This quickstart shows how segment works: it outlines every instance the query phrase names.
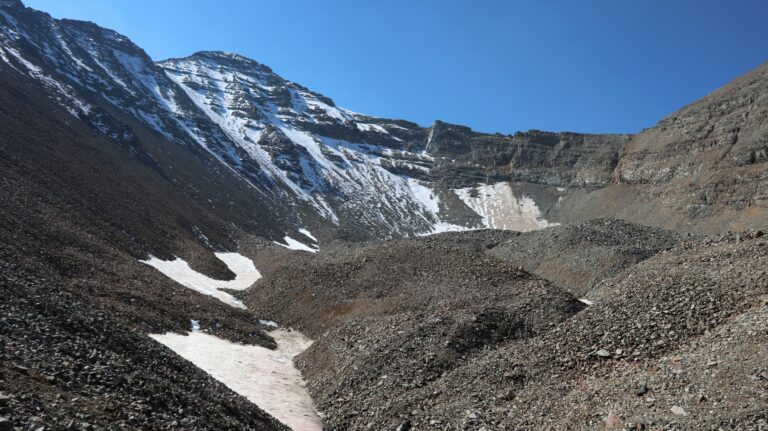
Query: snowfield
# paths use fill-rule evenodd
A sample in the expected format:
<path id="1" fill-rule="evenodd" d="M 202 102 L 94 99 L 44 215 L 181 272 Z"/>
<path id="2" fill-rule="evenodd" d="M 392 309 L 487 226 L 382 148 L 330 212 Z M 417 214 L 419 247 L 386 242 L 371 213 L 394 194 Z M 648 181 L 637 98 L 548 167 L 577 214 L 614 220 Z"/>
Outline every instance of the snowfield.
<path id="1" fill-rule="evenodd" d="M 486 228 L 510 230 L 524 232 L 559 225 L 559 223 L 551 223 L 544 219 L 534 200 L 526 196 L 516 196 L 508 182 L 501 182 L 491 185 L 482 184 L 472 187 L 453 190 L 456 194 L 468 207 L 481 216 Z"/>
<path id="2" fill-rule="evenodd" d="M 287 329 L 276 329 L 270 333 L 279 346 L 275 351 L 259 346 L 240 345 L 202 332 L 198 321 L 191 320 L 191 332 L 187 335 L 170 333 L 149 335 L 154 339 L 188 360 L 237 393 L 244 396 L 295 431 L 322 431 L 322 422 L 306 389 L 302 376 L 293 363 L 293 358 L 311 345 L 312 341 L 298 332 Z M 213 279 L 192 269 L 187 262 L 179 258 L 168 262 L 154 257 L 142 262 L 155 268 L 170 278 L 191 289 L 203 294 L 212 296 L 233 307 L 246 308 L 244 304 L 222 289 L 242 290 L 248 288 L 261 277 L 252 260 L 237 253 L 216 253 L 216 257 L 225 263 L 236 275 L 235 280 L 227 281 Z M 317 251 L 286 236 L 290 248 Z M 271 320 L 258 320 L 264 325 L 274 327 L 279 325 Z"/>
<path id="3" fill-rule="evenodd" d="M 296 331 L 278 329 L 269 333 L 278 344 L 278 349 L 273 351 L 263 347 L 237 344 L 196 330 L 187 335 L 181 335 L 172 333 L 149 335 L 154 339 L 188 360 L 237 393 L 243 396 L 295 431 L 321 431 L 323 427 L 322 421 L 317 412 L 300 373 L 293 363 L 293 358 L 311 345 L 312 341 Z"/>
<path id="4" fill-rule="evenodd" d="M 216 253 L 216 257 L 225 263 L 236 276 L 235 280 L 227 281 L 213 279 L 192 269 L 187 262 L 180 258 L 170 261 L 165 261 L 152 256 L 147 260 L 141 262 L 151 266 L 170 278 L 186 287 L 206 295 L 212 296 L 233 307 L 246 309 L 245 305 L 230 294 L 219 289 L 245 290 L 262 277 L 250 259 L 237 253 Z"/>

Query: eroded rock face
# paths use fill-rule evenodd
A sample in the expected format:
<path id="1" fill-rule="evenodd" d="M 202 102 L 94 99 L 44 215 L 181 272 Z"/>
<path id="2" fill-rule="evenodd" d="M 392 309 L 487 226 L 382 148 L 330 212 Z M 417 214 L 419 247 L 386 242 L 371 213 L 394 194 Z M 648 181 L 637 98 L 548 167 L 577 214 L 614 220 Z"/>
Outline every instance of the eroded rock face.
<path id="1" fill-rule="evenodd" d="M 430 175 L 451 189 L 508 181 L 515 190 L 526 187 L 530 190 L 517 197 L 532 197 L 548 222 L 574 222 L 599 217 L 616 217 L 645 224 L 704 232 L 760 228 L 768 219 L 768 76 L 768 65 L 763 65 L 702 99 L 684 108 L 638 135 L 590 135 L 533 131 L 508 136 L 477 133 L 468 128 L 437 122 L 430 128 L 425 151 L 435 158 Z"/>
<path id="2" fill-rule="evenodd" d="M 479 183 L 507 181 L 526 182 L 560 187 L 583 186 L 603 186 L 611 183 L 611 174 L 616 166 L 622 146 L 630 139 L 630 135 L 594 135 L 562 132 L 557 133 L 534 130 L 509 135 L 477 133 L 466 127 L 448 124 L 438 121 L 431 126 L 426 147 L 427 152 L 436 157 L 432 175 L 439 178 L 445 178 L 456 186 L 469 186 Z"/>
<path id="3" fill-rule="evenodd" d="M 635 196 L 634 202 L 627 202 L 628 211 L 617 212 L 626 218 L 648 223 L 677 227 L 687 224 L 698 230 L 716 230 L 750 228 L 764 226 L 768 210 L 768 65 L 763 65 L 732 82 L 699 101 L 680 110 L 634 138 L 625 146 L 614 174 L 615 188 L 623 188 Z M 632 209 L 643 204 L 656 208 L 657 218 L 645 212 L 632 218 Z"/>

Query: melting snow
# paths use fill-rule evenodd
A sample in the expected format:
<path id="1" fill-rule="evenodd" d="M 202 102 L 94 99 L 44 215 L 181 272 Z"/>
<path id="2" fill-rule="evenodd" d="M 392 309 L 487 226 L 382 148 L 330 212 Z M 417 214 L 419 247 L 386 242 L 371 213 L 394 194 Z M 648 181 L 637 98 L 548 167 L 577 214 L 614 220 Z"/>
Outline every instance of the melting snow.
<path id="1" fill-rule="evenodd" d="M 311 345 L 312 341 L 296 331 L 278 329 L 269 333 L 278 344 L 278 350 L 270 350 L 264 347 L 236 344 L 202 332 L 193 332 L 186 336 L 172 333 L 149 335 L 208 373 L 214 378 L 255 404 L 295 431 L 321 431 L 323 426 L 300 373 L 293 364 L 293 358 Z"/>
<path id="2" fill-rule="evenodd" d="M 276 76 L 257 67 L 245 63 L 241 66 L 223 66 L 205 58 L 193 58 L 185 60 L 172 60 L 161 64 L 169 78 L 177 83 L 203 112 L 220 126 L 225 135 L 261 167 L 263 174 L 284 185 L 299 198 L 313 206 L 321 216 L 335 223 L 340 222 L 333 202 L 326 201 L 321 191 L 332 190 L 340 196 L 350 198 L 344 203 L 350 208 L 365 208 L 367 220 L 361 220 L 361 224 L 370 223 L 389 225 L 393 233 L 402 233 L 402 221 L 414 221 L 414 228 L 430 233 L 442 226 L 437 226 L 438 201 L 430 189 L 414 180 L 390 172 L 387 168 L 391 163 L 408 165 L 424 171 L 425 167 L 410 161 L 417 160 L 427 163 L 430 158 L 423 152 L 398 151 L 396 155 L 389 149 L 313 135 L 303 125 L 329 122 L 354 127 L 361 131 L 387 134 L 387 128 L 366 122 L 361 116 L 345 109 L 331 106 L 311 92 L 304 91 L 288 82 L 275 84 Z M 262 146 L 262 132 L 270 127 L 307 153 L 309 157 L 302 156 L 293 169 L 300 168 L 302 182 L 296 182 L 294 172 L 279 163 Z M 274 102 L 285 94 L 272 94 L 281 88 L 289 90 L 290 105 Z M 295 240 L 288 245 L 294 245 L 305 251 L 313 250 Z M 255 109 L 259 115 L 248 114 Z M 230 168 L 241 169 L 240 165 Z"/>
<path id="3" fill-rule="evenodd" d="M 285 244 L 275 241 L 275 243 L 289 249 L 294 250 L 301 251 L 305 251 L 313 253 L 317 253 L 319 250 L 319 248 L 313 248 L 306 245 L 294 239 L 289 236 L 284 237 Z"/>
<path id="4" fill-rule="evenodd" d="M 262 276 L 249 258 L 236 253 L 216 253 L 216 257 L 225 263 L 236 276 L 235 280 L 227 281 L 213 279 L 192 269 L 187 262 L 180 258 L 170 261 L 165 261 L 152 256 L 147 260 L 141 262 L 150 265 L 175 281 L 197 292 L 214 297 L 231 306 L 239 308 L 246 308 L 244 304 L 222 289 L 243 290 L 249 287 Z"/>
<path id="5" fill-rule="evenodd" d="M 303 229 L 298 229 L 299 232 L 311 239 L 317 243 L 319 242 L 312 234 L 311 232 L 306 229 L 305 229 L 301 228 Z"/>
<path id="6" fill-rule="evenodd" d="M 387 130 L 383 127 L 379 125 L 375 124 L 363 123 L 356 123 L 356 126 L 359 130 L 364 132 L 369 131 L 373 131 L 384 134 L 388 134 Z"/>
<path id="7" fill-rule="evenodd" d="M 258 319 L 260 324 L 272 327 L 278 327 L 278 324 L 275 322 L 271 320 Z"/>
<path id="8" fill-rule="evenodd" d="M 454 190 L 458 197 L 470 208 L 482 217 L 484 225 L 489 228 L 522 231 L 529 231 L 558 225 L 558 223 L 551 223 L 542 218 L 541 213 L 534 200 L 529 197 L 523 196 L 517 197 L 508 182 L 500 182 L 492 185 L 482 185 Z"/>
<path id="9" fill-rule="evenodd" d="M 465 231 L 474 230 L 474 228 L 452 224 L 450 223 L 441 221 L 433 225 L 432 231 L 428 233 L 422 235 L 422 236 L 440 233 L 449 232 L 458 232 Z"/>
<path id="10" fill-rule="evenodd" d="M 423 205 L 429 211 L 436 216 L 439 211 L 439 200 L 432 190 L 428 187 L 423 185 L 417 180 L 410 178 L 407 179 L 407 184 L 411 192 L 417 201 Z"/>

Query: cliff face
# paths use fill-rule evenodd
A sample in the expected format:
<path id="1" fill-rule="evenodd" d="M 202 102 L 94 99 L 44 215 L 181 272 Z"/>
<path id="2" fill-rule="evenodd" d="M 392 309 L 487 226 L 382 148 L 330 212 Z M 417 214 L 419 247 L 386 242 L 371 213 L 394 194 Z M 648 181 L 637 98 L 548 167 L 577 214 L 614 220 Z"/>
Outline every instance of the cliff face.
<path id="1" fill-rule="evenodd" d="M 736 170 L 747 171 L 749 167 L 758 166 L 768 160 L 768 123 L 768 63 L 739 78 L 697 102 L 690 105 L 662 120 L 654 127 L 638 135 L 625 149 L 620 166 L 615 175 L 620 182 L 634 184 L 662 184 L 677 180 L 699 176 L 713 171 L 732 172 Z"/>
<path id="2" fill-rule="evenodd" d="M 637 135 L 593 135 L 531 131 L 508 136 L 477 133 L 468 128 L 436 122 L 429 133 L 425 151 L 435 158 L 430 174 L 434 180 L 453 189 L 484 183 L 507 182 L 519 198 L 528 197 L 534 200 L 543 218 L 550 222 L 573 222 L 598 217 L 616 217 L 645 224 L 704 232 L 712 232 L 765 227 L 768 215 L 768 65 L 763 65 L 702 99 L 684 108 Z"/>
<path id="3" fill-rule="evenodd" d="M 595 135 L 531 130 L 510 135 L 479 133 L 467 127 L 437 122 L 428 128 L 406 121 L 373 117 L 340 108 L 329 98 L 281 77 L 266 66 L 236 54 L 208 51 L 156 63 L 126 37 L 91 23 L 55 19 L 13 1 L 0 2 L 0 70 L 13 80 L 35 86 L 79 124 L 154 171 L 164 185 L 168 182 L 227 222 L 237 219 L 237 227 L 278 240 L 307 226 L 327 238 L 382 239 L 480 227 L 526 230 L 598 217 L 617 217 L 646 224 L 708 231 L 757 226 L 766 219 L 766 119 L 768 84 L 765 65 L 637 135 Z M 223 177 L 213 188 L 206 176 Z M 196 223 L 188 223 L 187 232 L 202 228 Z M 22 143 L 12 139 L 7 145 L 22 148 Z"/>
<path id="4" fill-rule="evenodd" d="M 562 132 L 547 132 L 535 130 L 508 135 L 477 133 L 466 127 L 436 121 L 428 132 L 424 151 L 434 159 L 428 175 L 442 195 L 457 195 L 459 204 L 445 206 L 442 214 L 445 220 L 458 224 L 466 224 L 467 214 L 479 213 L 482 225 L 493 228 L 529 230 L 569 221 L 571 214 L 561 210 L 563 201 L 570 194 L 588 192 L 609 186 L 613 181 L 613 173 L 619 161 L 623 147 L 631 140 L 631 135 L 596 135 Z"/>
<path id="5" fill-rule="evenodd" d="M 624 144 L 630 139 L 630 135 L 593 135 L 563 132 L 558 133 L 533 130 L 509 135 L 477 133 L 466 127 L 451 125 L 438 121 L 431 127 L 425 151 L 436 157 L 431 176 L 440 179 L 448 179 L 452 184 L 467 185 L 480 181 L 508 181 L 525 182 L 558 187 L 594 187 L 605 186 L 611 182 L 611 175 L 618 161 L 618 156 Z"/>
<path id="6" fill-rule="evenodd" d="M 765 227 L 768 220 L 768 65 L 762 65 L 697 102 L 682 109 L 630 140 L 624 147 L 610 186 L 591 195 L 581 196 L 585 202 L 574 206 L 571 216 L 585 218 L 591 215 L 587 206 L 608 202 L 606 214 L 644 223 L 696 231 L 718 231 Z"/>

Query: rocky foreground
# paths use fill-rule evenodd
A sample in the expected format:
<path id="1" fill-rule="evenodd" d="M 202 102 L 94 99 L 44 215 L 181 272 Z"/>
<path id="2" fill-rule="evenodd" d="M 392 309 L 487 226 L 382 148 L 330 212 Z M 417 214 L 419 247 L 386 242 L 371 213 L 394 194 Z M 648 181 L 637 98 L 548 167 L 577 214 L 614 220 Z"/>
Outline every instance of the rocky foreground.
<path id="1" fill-rule="evenodd" d="M 204 331 L 237 341 L 273 347 L 273 341 L 257 322 L 264 317 L 301 330 L 317 341 L 296 359 L 328 429 L 568 429 L 763 430 L 768 422 L 768 242 L 760 231 L 714 237 L 688 235 L 607 219 L 525 233 L 485 230 L 394 241 L 328 244 L 317 254 L 292 251 L 261 240 L 243 237 L 240 252 L 252 258 L 265 276 L 239 295 L 249 309 L 237 312 L 165 280 L 171 291 L 186 308 L 175 310 L 170 319 L 212 316 L 200 323 Z M 42 276 L 33 262 L 2 262 L 0 316 L 0 423 L 1 429 L 107 429 L 285 429 L 264 412 L 142 333 L 158 331 L 156 324 L 131 325 L 131 319 L 153 319 L 171 304 L 152 304 L 150 292 L 136 291 L 135 299 L 145 305 L 128 315 L 103 313 L 92 306 L 95 287 L 85 295 L 55 272 Z M 98 274 L 104 305 L 127 288 L 108 284 L 109 278 Z M 220 278 L 227 275 L 200 256 L 198 270 Z"/>
<path id="2" fill-rule="evenodd" d="M 244 295 L 252 309 L 312 334 L 318 340 L 298 361 L 320 410 L 327 415 L 328 429 L 714 429 L 756 430 L 768 427 L 768 342 L 768 245 L 760 233 L 717 238 L 691 237 L 610 220 L 599 220 L 579 225 L 553 228 L 527 234 L 493 231 L 441 235 L 428 238 L 338 247 L 316 257 L 302 254 L 274 269 Z M 539 262 L 531 271 L 598 259 L 601 263 L 584 284 L 552 283 L 525 270 L 534 259 L 523 259 L 527 249 Z M 542 237 L 568 237 L 569 248 L 543 241 Z M 537 238 L 538 249 L 519 248 L 528 237 Z"/>
<path id="3" fill-rule="evenodd" d="M 106 314 L 94 310 L 50 280 L 27 274 L 19 267 L 0 264 L 0 398 L 0 430 L 95 429 L 210 429 L 283 430 L 287 428 L 258 408 L 176 354 L 140 333 L 129 330 Z"/>
<path id="4" fill-rule="evenodd" d="M 201 52 L 184 59 L 155 62 L 127 38 L 91 23 L 54 19 L 15 0 L 0 1 L 0 430 L 95 429 L 286 429 L 267 414 L 153 340 L 148 334 L 188 333 L 194 319 L 205 333 L 228 341 L 276 348 L 265 318 L 302 330 L 317 341 L 297 361 L 330 430 L 522 429 L 768 430 L 768 247 L 763 233 L 768 225 L 768 63 L 761 66 L 635 136 L 527 131 L 503 137 L 437 121 L 430 127 L 347 112 L 326 97 L 284 79 L 251 59 L 220 52 Z M 227 251 L 249 256 L 265 277 L 239 296 L 249 309 L 235 308 L 174 282 L 140 261 L 182 258 L 194 269 L 218 280 L 235 276 L 213 253 Z M 526 233 L 490 230 L 396 239 L 440 230 L 484 227 L 544 229 Z M 318 255 L 285 249 L 288 239 L 321 246 Z M 743 234 L 708 235 L 751 229 Z"/>

